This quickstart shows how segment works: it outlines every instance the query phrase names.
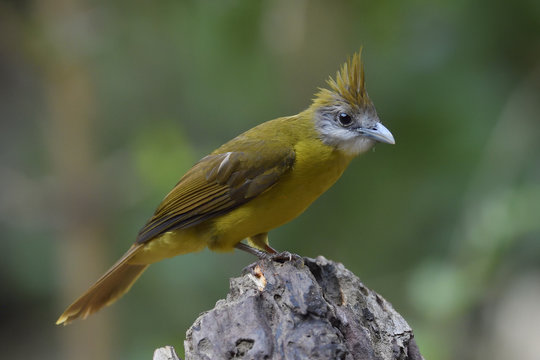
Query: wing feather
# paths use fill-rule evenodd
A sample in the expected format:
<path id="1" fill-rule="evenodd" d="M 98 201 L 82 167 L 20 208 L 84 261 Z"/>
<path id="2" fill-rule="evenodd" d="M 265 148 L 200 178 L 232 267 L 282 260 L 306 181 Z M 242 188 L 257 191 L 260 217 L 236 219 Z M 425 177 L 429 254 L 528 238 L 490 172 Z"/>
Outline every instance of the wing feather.
<path id="1" fill-rule="evenodd" d="M 230 149 L 231 151 L 216 152 L 202 159 L 190 169 L 166 197 L 158 207 L 155 213 L 139 233 L 136 243 L 144 243 L 168 231 L 190 227 L 227 212 L 249 201 L 272 187 L 286 173 L 292 168 L 295 158 L 294 150 L 289 146 L 278 141 L 266 141 L 258 140 L 255 146 L 245 146 L 249 149 L 254 149 L 258 151 L 247 151 L 243 149 Z M 264 152 L 259 151 L 264 148 Z"/>

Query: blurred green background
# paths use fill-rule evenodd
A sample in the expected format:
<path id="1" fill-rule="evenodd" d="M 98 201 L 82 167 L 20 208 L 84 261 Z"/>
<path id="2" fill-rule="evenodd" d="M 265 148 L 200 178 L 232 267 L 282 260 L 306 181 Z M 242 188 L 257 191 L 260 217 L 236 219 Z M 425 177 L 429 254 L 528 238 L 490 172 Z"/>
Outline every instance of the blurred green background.
<path id="1" fill-rule="evenodd" d="M 392 303 L 413 327 L 420 348 L 427 359 L 535 359 L 540 350 L 540 23 L 540 4 L 537 0 L 417 1 L 171 1 L 3 0 L 0 5 L 0 344 L 4 358 L 76 359 L 150 359 L 154 348 L 170 344 L 182 355 L 184 333 L 200 312 L 210 309 L 228 291 L 228 280 L 255 259 L 246 254 L 195 253 L 152 265 L 125 298 L 88 319 L 63 328 L 53 325 L 59 314 L 130 246 L 138 231 L 166 193 L 194 162 L 237 134 L 264 121 L 306 109 L 314 93 L 351 53 L 363 46 L 368 90 L 384 123 L 396 137 L 396 146 L 383 145 L 353 162 L 341 180 L 298 219 L 270 233 L 272 246 L 312 257 L 319 255 L 341 262 Z"/>

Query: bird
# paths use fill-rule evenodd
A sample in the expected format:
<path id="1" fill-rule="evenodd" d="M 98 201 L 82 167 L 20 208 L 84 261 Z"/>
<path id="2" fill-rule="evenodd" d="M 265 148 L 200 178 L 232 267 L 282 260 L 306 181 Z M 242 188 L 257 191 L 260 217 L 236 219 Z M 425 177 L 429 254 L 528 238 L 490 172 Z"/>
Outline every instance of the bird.
<path id="1" fill-rule="evenodd" d="M 84 318 L 117 300 L 128 291 L 149 265 L 164 259 L 209 248 L 218 252 L 229 252 L 235 249 L 243 250 L 262 258 L 280 254 L 268 243 L 268 232 L 296 218 L 338 180 L 353 158 L 373 148 L 376 143 L 396 144 L 393 135 L 381 122 L 366 89 L 364 68 L 361 49 L 346 60 L 336 73 L 335 78 L 329 77 L 324 87 L 318 89 L 310 106 L 296 115 L 279 118 L 262 123 L 234 138 L 203 158 L 187 171 L 176 185 L 164 198 L 153 215 L 141 229 L 134 243 L 120 259 L 82 295 L 69 306 L 58 319 L 56 324 L 67 324 L 78 318 Z"/>

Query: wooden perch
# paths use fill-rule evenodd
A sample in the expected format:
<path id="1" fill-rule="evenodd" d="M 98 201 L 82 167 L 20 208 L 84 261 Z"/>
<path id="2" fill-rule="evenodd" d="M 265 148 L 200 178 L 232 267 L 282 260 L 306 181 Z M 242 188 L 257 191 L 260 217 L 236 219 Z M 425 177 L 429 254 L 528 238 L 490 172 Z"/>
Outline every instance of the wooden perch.
<path id="1" fill-rule="evenodd" d="M 341 264 L 333 262 L 320 256 L 316 259 L 300 258 L 284 262 L 261 260 L 247 268 L 242 276 L 230 280 L 230 291 L 225 300 L 219 300 L 214 309 L 202 314 L 188 330 L 185 342 L 185 360 L 252 359 L 279 359 L 406 360 L 422 360 L 411 329 L 407 323 L 383 297 L 365 287 L 361 281 Z M 178 359 L 171 347 L 157 349 L 153 360 Z"/>

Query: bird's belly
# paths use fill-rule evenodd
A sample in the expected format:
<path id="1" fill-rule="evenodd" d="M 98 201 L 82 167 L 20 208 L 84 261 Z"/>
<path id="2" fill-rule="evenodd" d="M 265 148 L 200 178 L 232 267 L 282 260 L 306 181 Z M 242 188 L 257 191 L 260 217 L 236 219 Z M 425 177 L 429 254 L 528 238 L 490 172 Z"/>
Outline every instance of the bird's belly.
<path id="1" fill-rule="evenodd" d="M 184 229 L 179 229 L 166 232 L 159 236 L 147 242 L 130 261 L 130 263 L 137 264 L 151 264 L 161 260 L 179 255 L 195 252 L 202 250 L 206 247 L 207 239 L 207 232 L 203 231 L 199 228 L 195 227 Z"/>

